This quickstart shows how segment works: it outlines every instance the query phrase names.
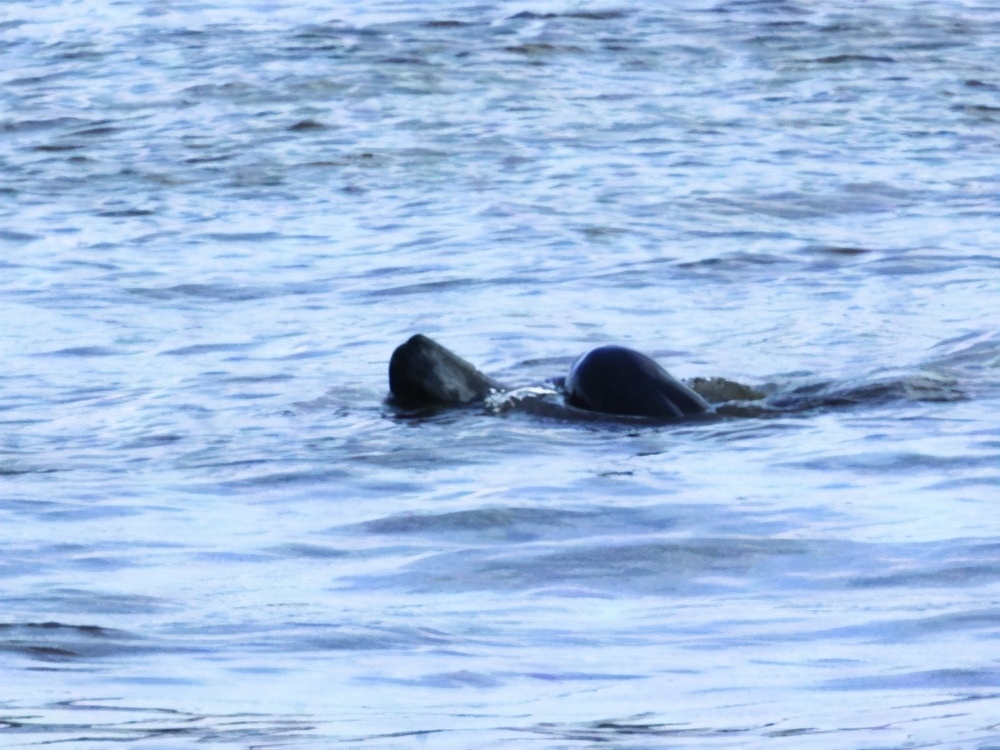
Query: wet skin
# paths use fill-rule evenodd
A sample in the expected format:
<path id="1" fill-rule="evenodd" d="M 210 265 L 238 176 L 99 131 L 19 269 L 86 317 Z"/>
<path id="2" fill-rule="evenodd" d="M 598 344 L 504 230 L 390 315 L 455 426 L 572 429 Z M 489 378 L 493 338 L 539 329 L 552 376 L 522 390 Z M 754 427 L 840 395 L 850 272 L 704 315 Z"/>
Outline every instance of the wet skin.
<path id="1" fill-rule="evenodd" d="M 589 352 L 575 362 L 565 380 L 565 399 L 570 406 L 603 414 L 671 419 L 701 413 L 708 409 L 708 403 L 690 388 L 674 378 L 656 362 L 642 353 L 620 346 L 603 346 Z M 390 391 L 395 402 L 405 407 L 456 406 L 481 401 L 492 393 L 501 393 L 509 389 L 480 372 L 475 367 L 435 341 L 417 333 L 393 352 L 389 366 Z"/>

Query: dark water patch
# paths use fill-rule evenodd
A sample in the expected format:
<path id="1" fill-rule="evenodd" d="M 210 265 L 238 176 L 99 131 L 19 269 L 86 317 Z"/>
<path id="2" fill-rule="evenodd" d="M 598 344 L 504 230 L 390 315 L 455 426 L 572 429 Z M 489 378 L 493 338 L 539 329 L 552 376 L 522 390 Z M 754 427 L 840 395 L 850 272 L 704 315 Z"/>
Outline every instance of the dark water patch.
<path id="1" fill-rule="evenodd" d="M 897 62 L 894 58 L 884 55 L 871 55 L 856 53 L 846 53 L 816 59 L 816 62 L 823 64 L 862 63 L 893 63 Z"/>
<path id="2" fill-rule="evenodd" d="M 654 714 L 645 713 L 617 719 L 605 719 L 576 723 L 551 722 L 517 729 L 517 731 L 545 737 L 556 737 L 564 741 L 592 743 L 596 746 L 603 746 L 610 742 L 610 747 L 627 746 L 645 739 L 664 738 L 670 739 L 683 738 L 738 738 L 742 735 L 758 731 L 772 725 L 768 724 L 753 727 L 737 726 L 716 729 L 704 726 L 695 726 L 686 722 L 669 722 L 653 721 Z"/>
<path id="3" fill-rule="evenodd" d="M 523 360 L 519 363 L 519 367 L 530 368 L 543 368 L 558 372 L 565 372 L 576 360 L 579 355 L 569 355 L 565 356 L 552 356 L 532 358 Z"/>
<path id="4" fill-rule="evenodd" d="M 70 268 L 77 268 L 94 269 L 104 271 L 114 272 L 120 270 L 120 266 L 110 263 L 88 260 L 72 259 L 68 259 L 61 262 L 61 265 Z"/>
<path id="5" fill-rule="evenodd" d="M 173 240 L 180 236 L 181 232 L 173 230 L 167 230 L 141 234 L 126 240 L 129 244 L 142 246 L 169 240 Z M 153 272 L 132 271 L 122 274 L 122 278 L 139 277 L 153 277 L 159 275 Z"/>
<path id="6" fill-rule="evenodd" d="M 863 475 L 874 474 L 884 474 L 898 477 L 928 473 L 937 474 L 954 472 L 967 473 L 983 469 L 992 470 L 996 468 L 996 456 L 942 456 L 929 453 L 918 453 L 910 451 L 881 451 L 873 450 L 867 453 L 859 454 L 829 455 L 819 459 L 777 465 L 791 466 L 826 471 L 833 469 L 856 472 Z"/>
<path id="7" fill-rule="evenodd" d="M 161 355 L 168 356 L 184 356 L 219 353 L 245 352 L 254 348 L 258 344 L 248 343 L 221 343 L 217 344 L 202 344 L 192 345 L 160 352 Z"/>
<path id="8" fill-rule="evenodd" d="M 30 119 L 4 122 L 0 123 L 0 134 L 43 131 L 55 128 L 83 128 L 101 121 L 96 121 L 73 117 L 54 117 L 40 120 Z"/>
<path id="9" fill-rule="evenodd" d="M 90 625 L 73 625 L 52 621 L 46 622 L 0 623 L 0 652 L 14 653 L 36 661 L 51 662 L 61 662 L 129 655 L 130 656 L 149 651 L 154 648 L 135 635 L 121 630 Z"/>
<path id="10" fill-rule="evenodd" d="M 70 523 L 92 521 L 100 519 L 114 519 L 123 520 L 129 517 L 141 516 L 149 510 L 145 507 L 127 506 L 116 504 L 98 504 L 85 502 L 76 504 L 64 503 L 44 507 L 35 511 L 36 517 L 40 520 L 51 522 Z"/>
<path id="11" fill-rule="evenodd" d="M 6 603 L 20 607 L 30 606 L 34 611 L 51 612 L 66 612 L 103 617 L 117 615 L 156 614 L 175 610 L 176 606 L 171 601 L 151 596 L 111 593 L 75 588 L 52 588 L 41 594 L 36 594 L 29 597 L 11 596 L 6 597 Z"/>
<path id="12" fill-rule="evenodd" d="M 522 11 L 509 17 L 512 20 L 550 20 L 560 18 L 601 21 L 622 19 L 630 13 L 625 10 L 595 10 L 591 11 L 581 10 L 579 11 L 547 12 Z"/>
<path id="13" fill-rule="evenodd" d="M 826 690 L 861 690 L 865 691 L 910 689 L 919 690 L 963 690 L 987 688 L 1000 688 L 1000 669 L 990 668 L 974 669 L 956 668 L 911 672 L 900 674 L 841 678 L 825 681 L 816 687 Z"/>
<path id="14" fill-rule="evenodd" d="M 20 464 L 4 463 L 0 465 L 0 477 L 7 476 L 16 476 L 28 474 L 46 474 L 58 472 L 60 469 L 42 466 L 32 466 Z M 0 425 L 25 424 L 35 424 L 46 420 L 25 420 L 27 421 L 15 422 L 1 421 Z"/>
<path id="15" fill-rule="evenodd" d="M 169 433 L 161 433 L 159 434 L 145 435 L 124 443 L 120 446 L 124 450 L 133 450 L 147 448 L 157 448 L 177 443 L 186 439 L 184 435 Z"/>
<path id="16" fill-rule="evenodd" d="M 94 357 L 110 357 L 128 353 L 122 350 L 108 347 L 96 346 L 81 346 L 79 347 L 71 347 L 50 352 L 41 353 L 34 356 L 61 357 L 81 357 L 85 358 Z"/>
<path id="17" fill-rule="evenodd" d="M 441 553 L 412 563 L 404 572 L 383 577 L 377 581 L 370 578 L 359 580 L 358 586 L 399 587 L 413 591 L 529 590 L 548 587 L 577 586 L 621 596 L 709 592 L 735 585 L 732 581 L 725 585 L 708 582 L 721 576 L 733 579 L 753 574 L 764 575 L 765 566 L 779 577 L 784 571 L 795 570 L 801 575 L 806 566 L 818 565 L 817 550 L 825 550 L 829 545 L 797 540 L 730 538 L 726 539 L 695 539 L 676 541 L 643 541 L 627 544 L 613 541 L 603 544 L 575 544 L 566 549 L 546 547 L 518 549 L 510 552 L 472 549 Z"/>
<path id="18" fill-rule="evenodd" d="M 210 83 L 193 85 L 182 92 L 182 96 L 191 98 L 195 100 L 210 101 L 220 100 L 225 101 L 248 103 L 255 101 L 273 101 L 274 96 L 270 94 L 262 87 L 242 81 L 228 81 L 223 83 Z"/>
<path id="19" fill-rule="evenodd" d="M 869 267 L 871 272 L 889 276 L 911 276 L 937 274 L 954 265 L 954 259 L 946 255 L 928 254 L 914 252 L 901 256 L 886 256 L 874 259 Z"/>
<path id="20" fill-rule="evenodd" d="M 317 359 L 324 359 L 332 356 L 334 357 L 343 355 L 343 349 L 339 348 L 337 349 L 319 349 L 295 352 L 289 354 L 271 357 L 270 359 L 277 362 L 284 361 L 293 361 Z M 357 404 L 353 401 L 351 405 Z M 314 402 L 305 402 L 308 403 L 316 403 Z"/>
<path id="21" fill-rule="evenodd" d="M 543 20 L 556 18 L 558 14 L 552 13 L 541 13 L 530 11 L 522 11 L 509 17 L 510 20 Z"/>
<path id="22" fill-rule="evenodd" d="M 1000 476 L 992 477 L 964 477 L 948 479 L 928 485 L 928 489 L 937 490 L 944 490 L 948 491 L 981 488 L 992 490 L 1000 490 Z M 996 448 L 1000 448 L 1000 444 L 992 447 Z"/>
<path id="23" fill-rule="evenodd" d="M 25 89 L 56 81 L 67 76 L 67 73 L 61 71 L 47 74 L 34 76 L 30 75 L 11 79 L 5 82 L 8 86 L 24 87 Z"/>
<path id="24" fill-rule="evenodd" d="M 952 106 L 952 110 L 964 112 L 972 114 L 995 115 L 1000 114 L 1000 106 L 977 104 L 956 104 Z"/>
<path id="25" fill-rule="evenodd" d="M 0 241 L 12 243 L 25 243 L 34 241 L 43 238 L 39 235 L 5 229 L 0 229 Z M 19 267 L 18 265 L 3 261 L 0 267 L 11 268 Z"/>
<path id="26" fill-rule="evenodd" d="M 421 66 L 428 65 L 429 61 L 412 56 L 390 55 L 392 56 L 386 56 L 376 60 L 377 63 L 391 65 L 406 65 Z M 410 93 L 416 93 L 415 91 Z"/>
<path id="27" fill-rule="evenodd" d="M 274 558 L 268 555 L 246 552 L 213 551 L 200 553 L 194 556 L 195 560 L 207 563 L 211 566 L 222 565 L 257 564 L 273 562 Z"/>
<path id="28" fill-rule="evenodd" d="M 74 131 L 71 135 L 78 136 L 89 137 L 118 135 L 120 133 L 124 132 L 124 128 L 118 126 L 107 124 L 97 124 L 93 126 Z"/>
<path id="29" fill-rule="evenodd" d="M 128 209 L 114 209 L 97 212 L 96 215 L 103 218 L 130 218 L 151 216 L 156 213 L 154 210 L 148 209 L 126 208 Z"/>
<path id="30" fill-rule="evenodd" d="M 711 572 L 744 573 L 773 557 L 806 556 L 810 545 L 790 540 L 731 539 L 700 539 L 679 541 L 654 541 L 623 545 L 613 544 L 596 546 L 580 545 L 573 549 L 540 555 L 530 562 L 497 558 L 487 561 L 481 570 L 489 575 L 522 577 L 526 582 L 535 577 L 530 568 L 536 564 L 543 569 L 548 580 L 556 582 L 581 580 L 593 583 L 599 580 L 614 582 L 627 578 L 670 577 Z"/>
<path id="31" fill-rule="evenodd" d="M 204 284 L 190 283 L 161 288 L 145 287 L 130 287 L 126 291 L 139 296 L 159 300 L 198 299 L 231 302 L 248 301 L 267 298 L 273 296 L 273 291 L 265 288 L 255 287 L 239 287 L 223 284 Z"/>
<path id="32" fill-rule="evenodd" d="M 66 568 L 92 572 L 101 574 L 124 569 L 139 567 L 134 558 L 122 557 L 111 557 L 92 554 L 90 555 L 78 555 L 63 563 Z M 125 516 L 130 514 L 126 513 L 115 513 L 116 516 Z M 138 515 L 141 511 L 135 510 L 131 514 Z"/>
<path id="33" fill-rule="evenodd" d="M 250 385 L 259 384 L 288 382 L 294 380 L 295 376 L 288 374 L 278 373 L 278 374 L 251 376 L 242 376 L 244 375 L 221 377 L 220 382 L 235 384 L 246 384 Z"/>
<path id="34" fill-rule="evenodd" d="M 379 39 L 387 34 L 386 30 L 377 25 L 353 25 L 337 19 L 324 22 L 303 25 L 296 30 L 294 36 L 304 38 L 314 38 L 341 37 L 363 40 L 370 39 Z"/>
<path id="35" fill-rule="evenodd" d="M 185 164 L 197 165 L 206 164 L 213 164 L 230 161 L 236 157 L 232 154 L 218 154 L 220 155 L 207 156 L 191 157 L 184 160 Z"/>
<path id="36" fill-rule="evenodd" d="M 762 24 L 765 28 L 784 29 L 792 29 L 799 30 L 811 28 L 811 24 L 809 22 L 801 20 L 776 20 L 774 21 L 766 21 Z"/>
<path id="37" fill-rule="evenodd" d="M 940 587 L 951 588 L 992 584 L 1000 581 L 1000 557 L 994 553 L 992 561 L 975 562 L 967 561 L 956 563 L 940 563 L 938 568 L 931 570 L 910 570 L 881 575 L 870 575 L 852 579 L 849 585 L 860 588 L 880 588 L 884 587 L 903 588 L 931 588 Z"/>
<path id="38" fill-rule="evenodd" d="M 564 13 L 565 17 L 574 19 L 602 21 L 609 20 L 616 20 L 624 18 L 631 14 L 629 10 L 600 10 L 588 11 L 582 10 L 580 11 L 569 11 Z"/>
<path id="39" fill-rule="evenodd" d="M 529 57 L 543 57 L 564 54 L 579 54 L 585 52 L 584 48 L 576 45 L 560 45 L 544 42 L 529 43 L 514 45 L 510 45 L 503 47 L 504 51 Z"/>
<path id="40" fill-rule="evenodd" d="M 305 295 L 322 293 L 328 289 L 327 283 L 318 284 L 313 282 L 291 282 L 281 286 L 253 286 L 247 285 L 188 283 L 164 287 L 130 287 L 126 289 L 128 293 L 153 300 L 172 301 L 238 302 L 245 302 L 287 296 Z"/>
<path id="41" fill-rule="evenodd" d="M 496 688 L 505 684 L 504 680 L 492 674 L 473 672 L 465 669 L 455 672 L 426 675 L 416 678 L 371 677 L 363 678 L 358 681 L 368 683 L 401 685 L 419 688 L 463 689 L 474 688 Z"/>
<path id="42" fill-rule="evenodd" d="M 78 144 L 42 144 L 32 147 L 33 151 L 41 153 L 59 153 L 78 150 L 84 147 Z"/>
<path id="43" fill-rule="evenodd" d="M 704 258 L 693 261 L 683 261 L 675 263 L 677 268 L 688 270 L 704 270 L 712 272 L 721 271 L 740 271 L 746 269 L 765 267 L 771 267 L 789 263 L 788 258 L 772 254 L 762 253 L 735 252 L 719 256 Z"/>
<path id="44" fill-rule="evenodd" d="M 948 402 L 965 400 L 966 395 L 957 382 L 948 377 L 929 372 L 905 377 L 892 377 L 869 381 L 851 382 L 820 381 L 808 383 L 780 385 L 774 384 L 762 386 L 756 390 L 768 395 L 764 404 L 767 408 L 785 412 L 806 411 L 828 408 L 872 407 L 896 401 L 935 402 Z"/>
<path id="45" fill-rule="evenodd" d="M 228 396 L 230 399 L 247 401 L 271 399 L 281 395 L 281 391 L 262 391 L 260 392 L 248 392 L 232 393 Z"/>
<path id="46" fill-rule="evenodd" d="M 435 29 L 457 29 L 480 25 L 482 24 L 476 22 L 447 19 L 448 20 L 433 20 L 421 22 L 422 27 Z"/>
<path id="47" fill-rule="evenodd" d="M 581 539 L 591 537 L 621 538 L 634 535 L 646 536 L 675 530 L 684 526 L 701 524 L 709 517 L 717 525 L 766 533 L 782 530 L 784 526 L 768 518 L 713 506 L 667 504 L 649 507 L 631 508 L 596 506 L 587 510 L 564 510 L 530 507 L 497 507 L 439 513 L 410 513 L 390 516 L 369 521 L 343 529 L 394 537 L 405 535 L 427 536 L 483 544 L 514 545 L 546 539 Z M 589 480 L 578 491 L 589 493 L 610 486 L 607 482 Z M 630 476 L 632 472 L 610 472 L 606 476 Z"/>
<path id="48" fill-rule="evenodd" d="M 266 548 L 266 552 L 273 553 L 280 556 L 307 559 L 336 559 L 350 556 L 350 552 L 329 546 L 298 543 L 292 543 Z"/>
<path id="49" fill-rule="evenodd" d="M 288 130 L 294 132 L 300 132 L 322 130 L 329 128 L 319 121 L 309 118 L 310 119 L 301 120 L 290 126 L 289 126 Z"/>
<path id="50" fill-rule="evenodd" d="M 486 283 L 480 280 L 469 278 L 457 278 L 447 280 L 424 282 L 392 287 L 373 290 L 367 292 L 366 296 L 373 297 L 392 297 L 425 294 L 432 294 L 440 292 L 461 289 Z"/>
<path id="51" fill-rule="evenodd" d="M 906 399 L 911 401 L 934 402 L 951 402 L 967 400 L 968 396 L 956 380 L 934 373 L 927 373 L 908 377 L 903 380 L 903 392 Z"/>
<path id="52" fill-rule="evenodd" d="M 927 365 L 953 372 L 967 373 L 969 377 L 981 380 L 996 376 L 996 370 L 1000 369 L 1000 332 L 991 331 L 973 331 L 956 337 L 943 340 L 933 347 L 939 353 L 929 361 Z"/>
<path id="53" fill-rule="evenodd" d="M 955 589 L 994 584 L 1000 580 L 1000 557 L 997 545 L 941 543 L 881 545 L 822 539 L 809 540 L 755 537 L 732 537 L 648 540 L 648 535 L 663 533 L 657 528 L 643 529 L 641 515 L 637 515 L 633 525 L 598 521 L 575 535 L 571 545 L 540 544 L 445 551 L 413 562 L 397 573 L 359 579 L 358 585 L 407 589 L 412 591 L 545 590 L 567 587 L 619 596 L 650 595 L 711 595 L 752 585 L 757 590 L 829 589 L 850 590 L 883 588 L 904 591 L 928 587 Z M 978 611 L 911 624 L 892 625 L 918 635 L 931 629 L 964 629 L 1000 625 L 994 611 Z M 853 630 L 854 636 L 875 636 L 888 626 L 881 622 Z M 747 523 L 737 518 L 731 526 L 743 528 Z M 827 635 L 852 635 L 842 628 Z M 705 522 L 693 514 L 687 523 Z M 585 542 L 587 530 L 595 536 Z M 379 533 L 392 533 L 391 526 Z M 802 637 L 819 637 L 815 632 Z"/>
<path id="54" fill-rule="evenodd" d="M 186 457 L 185 466 L 192 468 L 205 469 L 222 469 L 238 467 L 255 466 L 262 466 L 270 463 L 270 459 L 266 458 L 262 458 L 223 460 L 204 460 L 205 456 L 215 452 L 207 449 L 203 449 L 193 453 L 191 457 Z"/>
<path id="55" fill-rule="evenodd" d="M 296 622 L 271 632 L 244 634 L 246 648 L 254 651 L 288 653 L 340 651 L 406 651 L 417 649 L 451 647 L 457 640 L 445 633 L 430 628 L 391 626 L 376 623 L 366 624 L 341 624 Z"/>
<path id="56" fill-rule="evenodd" d="M 349 472 L 339 469 L 305 469 L 299 470 L 274 472 L 222 482 L 212 486 L 220 490 L 237 488 L 246 489 L 273 489 L 297 486 L 326 485 L 335 486 L 351 476 Z"/>
<path id="57" fill-rule="evenodd" d="M 577 229 L 589 239 L 597 241 L 611 241 L 619 237 L 628 235 L 631 231 L 624 228 L 607 226 L 593 225 L 580 227 Z"/>
<path id="58" fill-rule="evenodd" d="M 238 674 L 242 674 L 253 675 L 259 677 L 271 675 L 277 675 L 288 674 L 292 670 L 281 667 L 275 667 L 263 665 L 257 666 L 239 666 L 229 667 L 227 671 Z"/>
<path id="59" fill-rule="evenodd" d="M 470 510 L 439 514 L 407 514 L 379 519 L 361 524 L 361 528 L 365 533 L 394 535 L 403 534 L 442 534 L 451 537 L 468 533 L 481 538 L 495 537 L 507 541 L 528 541 L 538 538 L 546 527 L 575 526 L 579 522 L 593 519 L 599 512 L 581 512 L 528 508 L 507 507 L 503 508 Z"/>
<path id="60" fill-rule="evenodd" d="M 705 209 L 723 216 L 741 217 L 750 214 L 758 214 L 783 220 L 802 221 L 846 215 L 885 213 L 895 211 L 914 202 L 917 196 L 911 194 L 907 199 L 880 193 L 864 193 L 860 191 L 831 191 L 825 195 L 784 191 L 759 196 L 740 198 L 718 195 L 698 197 L 697 202 L 705 205 Z"/>
<path id="61" fill-rule="evenodd" d="M 203 684 L 202 680 L 194 678 L 167 676 L 158 675 L 156 676 L 123 676 L 117 675 L 107 678 L 107 682 L 122 684 L 142 686 L 176 686 L 180 687 L 189 686 L 195 686 Z"/>
<path id="62" fill-rule="evenodd" d="M 855 246 L 837 246 L 815 245 L 803 248 L 803 252 L 814 254 L 853 257 L 866 255 L 877 252 L 873 249 Z"/>
<path id="63" fill-rule="evenodd" d="M 216 715 L 191 713 L 171 708 L 150 707 L 146 700 L 141 707 L 112 699 L 105 701 L 91 699 L 60 701 L 39 706 L 20 704 L 3 708 L 16 714 L 0 714 L 0 725 L 5 737 L 16 738 L 26 743 L 69 743 L 86 747 L 126 745 L 157 747 L 201 746 L 207 743 L 241 747 L 263 747 L 306 739 L 315 728 L 315 723 L 294 715 L 239 713 Z"/>
<path id="64" fill-rule="evenodd" d="M 774 642 L 798 640 L 809 642 L 818 639 L 856 639 L 871 643 L 899 643 L 925 639 L 933 641 L 956 634 L 974 632 L 988 638 L 1000 635 L 1000 610 L 994 609 L 963 611 L 928 617 L 873 621 L 816 632 L 805 632 L 793 635 L 777 634 L 767 639 Z"/>
<path id="65" fill-rule="evenodd" d="M 559 683 L 568 682 L 615 681 L 638 679 L 644 679 L 646 675 L 619 673 L 601 673 L 567 672 L 550 673 L 546 672 L 525 673 L 523 676 L 536 680 Z"/>

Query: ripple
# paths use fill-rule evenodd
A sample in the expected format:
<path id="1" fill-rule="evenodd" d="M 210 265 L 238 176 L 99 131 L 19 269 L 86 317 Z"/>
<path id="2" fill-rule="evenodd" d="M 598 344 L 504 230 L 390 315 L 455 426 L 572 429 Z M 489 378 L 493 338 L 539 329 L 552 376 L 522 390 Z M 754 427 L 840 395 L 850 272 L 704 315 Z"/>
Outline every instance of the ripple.
<path id="1" fill-rule="evenodd" d="M 0 623 L 0 650 L 45 662 L 62 662 L 97 659 L 118 656 L 134 655 L 150 650 L 154 646 L 143 642 L 139 637 L 124 631 L 89 625 L 73 625 L 49 621 L 45 622 Z"/>
<path id="2" fill-rule="evenodd" d="M 982 659 L 997 638 L 998 523 L 994 517 L 1000 377 L 997 325 L 997 8 L 988 3 L 903 5 L 722 0 L 708 4 L 566 7 L 303 2 L 106 4 L 51 1 L 5 22 L 0 92 L 2 392 L 0 543 L 4 587 L 2 736 L 11 743 L 396 747 L 422 735 L 455 748 L 534 744 L 930 746 L 997 747 L 995 665 Z M 718 414 L 672 427 L 472 409 L 404 416 L 384 404 L 387 355 L 411 330 L 435 330 L 517 386 L 538 386 L 589 347 L 618 340 L 663 357 L 724 399 Z M 670 695 L 670 716 L 647 713 Z"/>

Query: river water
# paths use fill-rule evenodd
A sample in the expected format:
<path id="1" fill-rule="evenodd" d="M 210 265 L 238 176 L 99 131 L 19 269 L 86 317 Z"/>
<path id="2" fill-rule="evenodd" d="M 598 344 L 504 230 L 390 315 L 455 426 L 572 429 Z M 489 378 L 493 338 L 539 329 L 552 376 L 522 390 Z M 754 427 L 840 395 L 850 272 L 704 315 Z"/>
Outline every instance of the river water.
<path id="1" fill-rule="evenodd" d="M 987 0 L 911 2 L 701 0 L 664 4 L 371 2 L 14 0 L 0 8 L 0 745 L 73 747 L 644 748 L 1000 748 L 1000 7 Z M 680 378 L 721 377 L 770 393 L 766 408 L 663 425 L 563 419 L 476 407 L 414 417 L 387 405 L 386 365 L 393 348 L 417 331 L 431 336 L 507 384 L 542 384 L 592 346 L 616 342 L 650 353 Z"/>

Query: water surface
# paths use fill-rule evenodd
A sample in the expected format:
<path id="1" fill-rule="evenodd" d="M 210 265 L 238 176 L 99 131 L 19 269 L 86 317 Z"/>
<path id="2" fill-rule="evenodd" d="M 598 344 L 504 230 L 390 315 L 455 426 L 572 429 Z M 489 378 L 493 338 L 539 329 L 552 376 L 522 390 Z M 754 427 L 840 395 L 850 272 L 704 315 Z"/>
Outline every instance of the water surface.
<path id="1" fill-rule="evenodd" d="M 161 2 L 117 3 L 8 2 L 0 15 L 0 489 L 0 743 L 5 747 L 332 747 L 641 747 L 992 748 L 1000 746 L 1000 289 L 1000 11 L 990 3 L 692 2 L 678 4 Z M 724 377 L 771 393 L 767 414 L 694 420 L 670 425 L 571 421 L 477 407 L 412 418 L 384 403 L 391 350 L 416 331 L 432 336 L 502 381 L 520 387 L 558 376 L 588 347 L 615 342 L 649 352 L 680 378 Z"/>

